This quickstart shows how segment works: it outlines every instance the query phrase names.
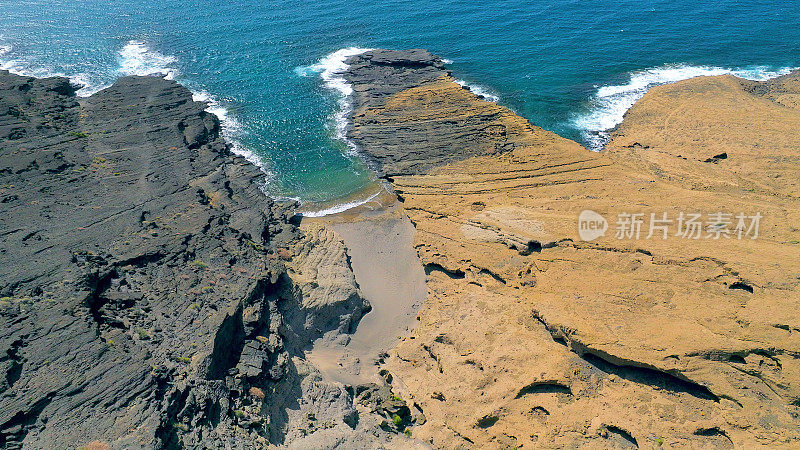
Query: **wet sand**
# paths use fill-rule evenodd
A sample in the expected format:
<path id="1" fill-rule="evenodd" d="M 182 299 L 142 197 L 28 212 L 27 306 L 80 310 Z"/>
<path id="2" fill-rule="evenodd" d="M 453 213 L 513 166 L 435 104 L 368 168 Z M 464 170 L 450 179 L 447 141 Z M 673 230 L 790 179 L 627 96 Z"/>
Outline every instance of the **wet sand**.
<path id="1" fill-rule="evenodd" d="M 306 357 L 318 368 L 332 379 L 351 385 L 374 381 L 377 376 L 377 361 L 381 354 L 394 346 L 400 336 L 405 336 L 416 324 L 417 312 L 425 300 L 427 293 L 424 270 L 413 247 L 414 227 L 398 205 L 372 210 L 368 207 L 342 214 L 311 219 L 304 219 L 304 223 L 313 221 L 327 225 L 341 237 L 346 245 L 356 280 L 364 296 L 372 304 L 372 310 L 363 317 L 347 346 L 329 344 L 319 341 Z"/>

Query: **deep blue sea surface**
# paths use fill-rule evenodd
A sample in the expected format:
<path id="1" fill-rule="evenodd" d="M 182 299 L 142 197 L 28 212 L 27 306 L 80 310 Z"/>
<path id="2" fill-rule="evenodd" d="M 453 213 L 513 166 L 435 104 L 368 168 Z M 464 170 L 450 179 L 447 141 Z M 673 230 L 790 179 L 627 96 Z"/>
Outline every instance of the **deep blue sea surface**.
<path id="1" fill-rule="evenodd" d="M 223 119 L 227 135 L 267 171 L 267 190 L 271 195 L 295 197 L 309 203 L 341 199 L 362 189 L 372 177 L 337 134 L 336 113 L 346 106 L 347 87 L 340 84 L 333 73 L 347 51 L 330 55 L 344 48 L 426 48 L 450 61 L 454 76 L 493 97 L 535 124 L 595 148 L 602 144 L 602 130 L 615 126 L 626 109 L 651 85 L 699 75 L 733 72 L 753 78 L 767 77 L 800 65 L 800 1 L 613 0 L 516 0 L 489 2 L 458 0 L 422 1 L 378 0 L 279 1 L 121 0 L 0 0 L 0 67 L 23 73 L 42 75 L 62 74 L 86 85 L 81 94 L 86 95 L 109 84 L 121 75 L 160 72 L 188 86 Z"/>

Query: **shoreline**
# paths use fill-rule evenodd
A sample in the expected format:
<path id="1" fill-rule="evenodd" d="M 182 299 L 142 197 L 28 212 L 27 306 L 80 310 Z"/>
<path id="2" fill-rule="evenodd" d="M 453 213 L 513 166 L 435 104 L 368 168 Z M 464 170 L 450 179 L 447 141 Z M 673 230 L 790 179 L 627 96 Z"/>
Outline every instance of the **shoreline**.
<path id="1" fill-rule="evenodd" d="M 765 81 L 786 75 L 798 69 L 797 67 L 770 68 L 766 66 L 747 66 L 736 68 L 726 68 L 715 66 L 676 64 L 664 64 L 664 65 L 632 71 L 626 84 L 600 86 L 587 103 L 592 106 L 589 111 L 574 116 L 570 123 L 581 131 L 583 138 L 581 144 L 591 151 L 603 151 L 612 138 L 614 132 L 622 122 L 627 111 L 652 88 L 699 77 L 710 77 L 724 75 L 731 75 L 748 81 Z"/>
<path id="2" fill-rule="evenodd" d="M 393 348 L 397 338 L 404 338 L 409 336 L 417 322 L 408 320 L 411 315 L 419 311 L 426 299 L 426 295 L 402 304 L 393 304 L 391 298 L 397 298 L 397 287 L 390 282 L 411 279 L 415 275 L 407 268 L 392 272 L 385 269 L 397 263 L 396 258 L 387 262 L 381 256 L 374 241 L 377 236 L 386 236 L 397 226 L 395 221 L 407 221 L 410 228 L 403 232 L 399 241 L 378 240 L 383 243 L 391 242 L 389 252 L 413 251 L 421 276 L 411 282 L 426 289 L 427 282 L 423 267 L 414 247 L 414 236 L 415 230 L 393 192 L 392 186 L 386 182 L 379 181 L 350 196 L 324 203 L 326 207 L 309 212 L 300 211 L 303 223 L 321 223 L 333 230 L 342 238 L 347 248 L 357 281 L 365 290 L 365 296 L 373 305 L 372 311 L 365 315 L 347 346 L 341 346 L 322 344 L 313 348 L 306 356 L 330 378 L 345 384 L 353 385 L 377 380 L 377 369 L 371 371 L 368 367 L 376 364 L 380 354 Z M 388 330 L 377 326 L 399 311 L 406 320 Z M 459 80 L 453 79 L 454 83 L 467 90 L 480 99 L 489 102 L 494 101 L 465 87 Z M 611 130 L 606 130 L 609 134 L 619 127 L 619 123 Z M 595 151 L 591 147 L 581 146 L 587 151 Z M 647 90 L 661 84 L 647 85 Z M 785 75 L 781 73 L 765 79 Z M 749 79 L 728 73 L 744 80 Z"/>
<path id="3" fill-rule="evenodd" d="M 225 406 L 220 443 L 234 435 L 317 448 L 327 434 L 315 424 L 336 423 L 338 438 L 402 439 L 403 428 L 413 426 L 414 438 L 440 446 L 535 446 L 538 440 L 567 447 L 618 438 L 639 445 L 664 435 L 672 445 L 694 446 L 720 437 L 739 447 L 766 440 L 800 443 L 797 431 L 798 368 L 791 352 L 797 345 L 796 249 L 797 173 L 800 114 L 800 71 L 760 85 L 727 75 L 654 88 L 628 113 L 605 154 L 595 154 L 457 86 L 436 57 L 424 51 L 376 51 L 359 58 L 349 75 L 356 86 L 353 139 L 378 162 L 390 185 L 378 181 L 350 196 L 351 202 L 293 216 L 293 205 L 278 205 L 258 188 L 261 172 L 230 151 L 219 123 L 182 85 L 155 77 L 126 77 L 106 91 L 79 102 L 66 79 L 28 80 L 0 71 L 9 104 L 43 108 L 26 117 L 9 108 L 8 168 L 3 174 L 10 229 L 6 252 L 17 259 L 6 268 L 1 318 L 21 319 L 42 338 L 8 327 L 23 383 L 7 388 L 27 401 L 1 410 L 42 416 L 42 427 L 25 424 L 13 440 L 37 445 L 64 429 L 81 430 L 72 440 L 95 434 L 158 442 L 165 436 L 145 425 L 116 430 L 86 420 L 114 418 L 123 408 L 131 425 L 140 424 L 144 409 L 189 445 L 214 436 L 203 410 L 183 401 L 206 398 Z M 671 211 L 715 204 L 722 211 L 757 209 L 772 221 L 760 240 L 622 241 L 608 236 L 591 245 L 574 237 L 576 212 L 589 207 L 610 215 L 628 203 Z M 85 367 L 98 367 L 86 394 L 73 396 L 77 373 L 65 370 L 64 385 L 50 387 L 52 369 L 75 366 L 75 357 Z M 121 382 L 126 384 L 110 402 L 78 408 L 68 404 L 109 394 L 98 389 Z M 54 119 L 61 131 L 53 143 L 37 117 L 47 118 L 54 105 L 67 113 Z M 80 429 L 56 411 L 75 410 Z M 363 401 L 379 389 L 383 396 L 372 409 Z M 136 366 L 153 379 L 143 392 Z M 405 408 L 400 426 L 387 406 Z M 147 103 L 132 116 L 129 104 Z M 58 409 L 34 408 L 44 400 Z M 174 390 L 162 395 L 163 380 Z M 39 196 L 42 186 L 56 195 Z"/>
<path id="4" fill-rule="evenodd" d="M 1 247 L 11 263 L 0 270 L 0 319 L 11 362 L 3 367 L 9 380 L 0 402 L 0 441 L 14 447 L 119 447 L 276 446 L 304 448 L 411 448 L 416 445 L 392 418 L 398 413 L 411 422 L 409 407 L 386 382 L 371 383 L 356 376 L 344 387 L 322 354 L 304 355 L 315 342 L 350 342 L 349 350 L 366 366 L 392 344 L 379 314 L 389 312 L 401 328 L 414 317 L 407 304 L 393 310 L 384 306 L 350 333 L 369 308 L 363 292 L 378 306 L 382 300 L 405 297 L 371 270 L 395 267 L 406 241 L 372 259 L 375 246 L 391 234 L 410 240 L 410 222 L 364 221 L 370 230 L 339 228 L 352 249 L 353 263 L 337 233 L 323 227 L 299 229 L 293 205 L 280 205 L 260 190 L 261 171 L 231 150 L 216 120 L 187 88 L 172 80 L 143 76 L 123 77 L 107 90 L 79 100 L 67 78 L 32 79 L 0 71 L 0 101 L 9 108 L 0 112 L 4 129 L 22 130 L 2 142 L 10 151 L 3 153 L 4 167 L 27 169 L 1 171 L 4 219 L 11 229 Z M 53 119 L 57 133 L 39 125 Z M 354 267 L 364 288 L 358 289 Z M 19 424 L 18 417 L 37 417 Z M 208 421 L 209 408 L 218 420 Z"/>
<path id="5" fill-rule="evenodd" d="M 589 151 L 602 152 L 621 123 L 626 112 L 652 88 L 693 78 L 729 75 L 752 81 L 765 81 L 785 75 L 799 69 L 786 67 L 776 69 L 765 66 L 748 66 L 732 69 L 719 67 L 676 64 L 667 64 L 660 66 L 629 72 L 629 83 L 620 85 L 602 85 L 588 101 L 594 105 L 591 111 L 585 114 L 576 115 L 572 122 L 585 138 L 579 144 Z M 351 156 L 359 158 L 374 172 L 378 172 L 371 157 L 358 150 L 358 144 L 347 135 L 352 128 L 353 98 L 352 83 L 347 80 L 346 74 L 350 67 L 348 60 L 375 49 L 367 48 L 347 47 L 328 54 L 315 64 L 296 68 L 295 72 L 302 77 L 313 73 L 320 75 L 326 89 L 339 92 L 339 108 L 329 116 L 336 126 L 336 139 L 345 143 L 350 150 Z M 307 205 L 301 203 L 300 213 L 306 217 L 336 216 L 350 211 L 353 216 L 365 210 L 386 208 L 391 204 L 392 190 L 384 181 L 376 180 L 387 192 L 388 196 L 376 196 L 373 183 L 350 195 L 312 204 L 314 208 L 302 213 Z M 499 103 L 501 98 L 489 88 L 454 77 L 453 82 L 486 102 Z M 605 123 L 613 119 L 613 126 L 601 129 L 590 129 L 585 126 L 579 126 L 580 121 L 594 121 Z M 621 110 L 615 105 L 621 100 L 626 106 Z M 452 60 L 440 59 L 444 65 L 452 64 Z"/>
<path id="6" fill-rule="evenodd" d="M 296 212 L 304 218 L 313 219 L 336 216 L 349 213 L 351 215 L 367 211 L 380 210 L 388 208 L 397 200 L 391 190 L 391 186 L 384 182 L 379 180 L 375 180 L 362 188 L 347 196 L 338 198 L 323 202 L 306 203 L 302 203 Z"/>
<path id="7" fill-rule="evenodd" d="M 674 63 L 667 63 L 626 72 L 628 83 L 597 85 L 597 91 L 585 100 L 590 110 L 581 112 L 576 110 L 569 122 L 583 138 L 578 142 L 590 151 L 603 151 L 628 109 L 651 88 L 696 77 L 730 74 L 746 80 L 764 81 L 789 73 L 798 68 L 761 65 L 733 66 L 728 67 Z M 324 88 L 339 93 L 338 108 L 329 115 L 335 129 L 334 138 L 345 143 L 349 155 L 363 160 L 369 167 L 371 158 L 358 151 L 357 144 L 347 137 L 352 124 L 349 117 L 352 113 L 352 87 L 343 75 L 348 69 L 347 60 L 374 49 L 366 47 L 344 47 L 322 57 L 312 65 L 295 67 L 295 74 L 299 76 L 320 76 Z M 220 103 L 218 95 L 209 92 L 192 80 L 180 79 L 181 83 L 192 91 L 195 100 L 207 102 L 207 111 L 218 117 L 225 138 L 231 144 L 233 152 L 242 156 L 265 173 L 264 191 L 278 200 L 303 200 L 290 196 L 272 196 L 268 188 L 279 175 L 271 171 L 267 161 L 241 144 L 243 124 Z M 159 74 L 168 79 L 179 79 L 181 74 L 177 67 L 177 57 L 161 53 L 148 42 L 140 39 L 131 39 L 117 51 L 120 59 L 116 72 L 118 76 Z M 0 47 L 0 68 L 19 75 L 40 77 L 64 76 L 81 85 L 77 95 L 84 98 L 110 86 L 113 80 L 93 80 L 85 73 L 64 74 L 46 67 L 31 67 L 30 62 L 13 53 L 15 49 L 11 43 L 2 43 Z M 321 203 L 325 207 L 312 211 L 336 214 L 369 201 L 366 197 L 353 199 L 357 194 L 331 199 Z M 500 95 L 490 87 L 455 77 L 455 82 L 480 98 L 496 103 L 500 101 Z M 445 66 L 452 64 L 453 60 L 441 59 Z M 363 190 L 371 189 L 369 184 Z"/>

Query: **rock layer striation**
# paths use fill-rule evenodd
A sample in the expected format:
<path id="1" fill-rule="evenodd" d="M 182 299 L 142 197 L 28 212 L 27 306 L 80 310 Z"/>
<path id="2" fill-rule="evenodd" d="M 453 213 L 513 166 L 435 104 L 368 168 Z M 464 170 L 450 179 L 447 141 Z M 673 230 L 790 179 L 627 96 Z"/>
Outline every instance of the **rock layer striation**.
<path id="1" fill-rule="evenodd" d="M 416 229 L 415 246 L 426 269 L 429 294 L 413 336 L 397 345 L 386 367 L 404 388 L 404 396 L 422 410 L 428 421 L 413 433 L 437 447 L 607 446 L 750 447 L 761 445 L 792 448 L 800 443 L 800 262 L 799 195 L 796 172 L 800 166 L 800 73 L 758 84 L 729 76 L 700 78 L 654 88 L 630 110 L 605 151 L 599 154 L 533 125 L 502 106 L 486 101 L 456 84 L 440 60 L 427 52 L 374 50 L 351 58 L 346 76 L 355 90 L 351 137 L 395 189 Z M 660 231 L 648 238 L 647 223 L 638 238 L 615 238 L 615 224 L 622 213 L 677 219 L 681 213 L 762 215 L 758 238 L 706 237 L 717 223 L 704 223 L 700 240 L 675 237 L 676 223 L 664 239 Z M 592 241 L 580 240 L 577 217 L 584 210 L 596 211 L 610 222 L 606 234 Z"/>
<path id="2" fill-rule="evenodd" d="M 37 79 L 0 72 L 0 339 L 0 448 L 261 448 L 271 445 L 378 446 L 403 436 L 380 429 L 389 412 L 379 402 L 390 394 L 374 395 L 372 403 L 360 401 L 358 395 L 379 387 L 346 388 L 323 378 L 303 357 L 314 339 L 345 339 L 369 308 L 356 284 L 341 239 L 323 228 L 301 233 L 292 219 L 294 206 L 276 204 L 261 191 L 263 173 L 232 151 L 220 136 L 220 122 L 180 84 L 155 77 L 127 77 L 89 98 L 77 100 L 74 87 L 62 78 Z"/>

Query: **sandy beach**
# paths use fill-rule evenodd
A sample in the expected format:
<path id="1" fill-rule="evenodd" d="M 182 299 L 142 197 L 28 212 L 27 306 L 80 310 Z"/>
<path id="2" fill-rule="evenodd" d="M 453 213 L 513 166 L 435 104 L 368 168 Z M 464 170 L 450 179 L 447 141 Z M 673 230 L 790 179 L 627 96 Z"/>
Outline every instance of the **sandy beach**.
<path id="1" fill-rule="evenodd" d="M 316 218 L 304 218 L 301 228 L 313 222 L 323 224 L 338 234 L 345 244 L 356 280 L 364 296 L 371 304 L 372 310 L 364 316 L 346 346 L 331 343 L 319 340 L 307 356 L 321 371 L 333 379 L 348 385 L 356 385 L 376 380 L 378 370 L 376 366 L 381 355 L 393 347 L 400 337 L 407 336 L 417 322 L 417 312 L 425 300 L 427 292 L 424 269 L 413 246 L 415 228 L 396 201 L 388 207 L 369 205 L 339 214 Z M 381 199 L 383 204 L 392 201 L 388 193 Z"/>

